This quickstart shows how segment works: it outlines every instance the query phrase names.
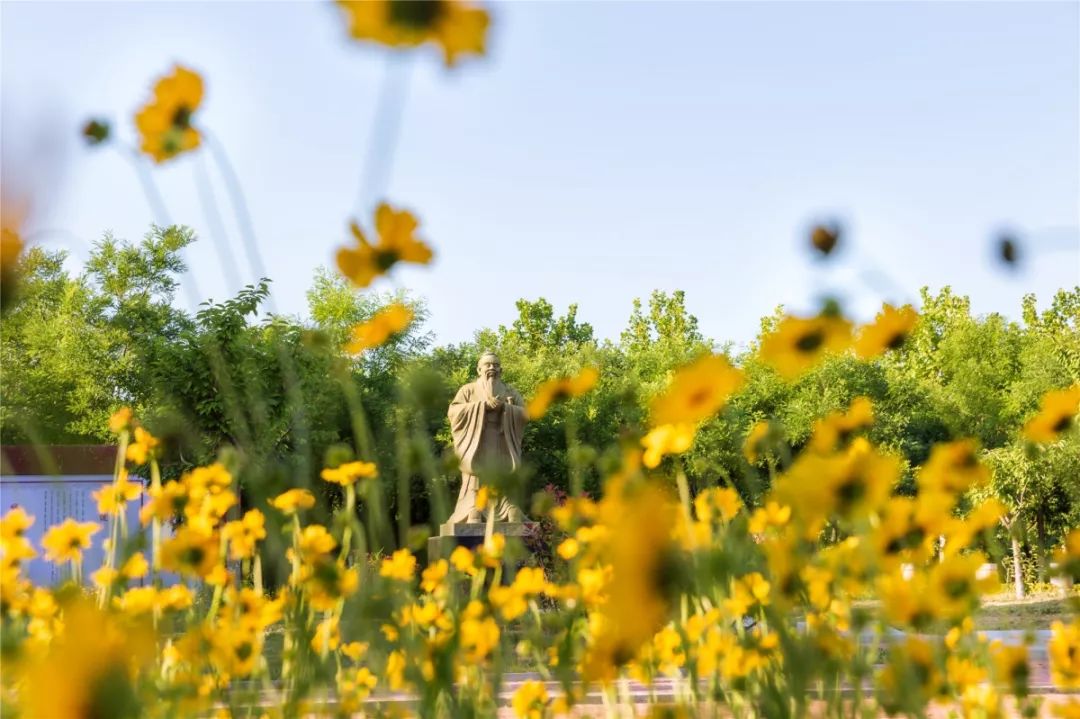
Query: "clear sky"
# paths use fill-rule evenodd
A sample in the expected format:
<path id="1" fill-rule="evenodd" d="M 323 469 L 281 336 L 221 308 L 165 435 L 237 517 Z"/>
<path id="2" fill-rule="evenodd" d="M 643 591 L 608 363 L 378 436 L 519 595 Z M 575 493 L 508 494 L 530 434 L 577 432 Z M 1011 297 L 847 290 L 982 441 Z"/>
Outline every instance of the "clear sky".
<path id="1" fill-rule="evenodd" d="M 1017 315 L 1021 295 L 1080 285 L 1080 3 L 769 3 L 520 2 L 494 5 L 489 57 L 449 72 L 428 52 L 391 71 L 407 84 L 394 166 L 373 190 L 420 215 L 423 235 L 438 251 L 434 266 L 398 273 L 394 282 L 427 298 L 439 341 L 466 340 L 476 328 L 511 322 L 517 297 L 547 297 L 561 312 L 572 301 L 602 336 L 618 337 L 635 297 L 682 288 L 706 335 L 743 344 L 777 303 L 806 310 L 823 290 L 839 290 L 864 320 L 882 300 L 913 300 L 923 284 L 970 294 L 976 311 Z M 105 230 L 136 240 L 153 219 L 131 164 L 118 150 L 83 148 L 77 129 L 91 115 L 109 116 L 125 143 L 135 140 L 131 117 L 156 77 L 179 61 L 203 73 L 208 90 L 195 122 L 215 133 L 231 157 L 247 198 L 279 312 L 302 314 L 315 266 L 329 264 L 358 205 L 371 207 L 359 187 L 387 64 L 385 51 L 348 42 L 338 9 L 324 3 L 1 3 L 4 182 L 37 186 L 38 207 L 31 226 L 45 244 L 70 249 L 76 262 Z M 209 156 L 181 158 L 153 171 L 173 219 L 194 227 L 201 239 L 189 252 L 191 294 L 222 299 L 252 277 L 213 162 Z M 802 247 L 809 221 L 838 216 L 847 226 L 849 251 L 835 267 L 821 268 Z M 989 249 L 993 234 L 1005 226 L 1044 246 L 1016 275 L 1000 272 Z M 226 232 L 215 237 L 197 191 L 202 173 L 210 173 L 226 215 Z M 858 276 L 871 265 L 892 277 L 895 288 L 868 288 Z M 232 273 L 222 269 L 221 242 L 240 264 Z"/>

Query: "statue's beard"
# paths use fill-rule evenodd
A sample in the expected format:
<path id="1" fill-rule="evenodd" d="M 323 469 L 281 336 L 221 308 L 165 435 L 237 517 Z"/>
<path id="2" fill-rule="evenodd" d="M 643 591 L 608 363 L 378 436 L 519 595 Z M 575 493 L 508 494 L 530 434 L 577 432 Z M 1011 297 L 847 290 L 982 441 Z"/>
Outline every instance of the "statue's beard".
<path id="1" fill-rule="evenodd" d="M 500 378 L 496 375 L 485 375 L 480 378 L 480 384 L 488 398 L 497 396 L 499 387 L 501 385 Z"/>

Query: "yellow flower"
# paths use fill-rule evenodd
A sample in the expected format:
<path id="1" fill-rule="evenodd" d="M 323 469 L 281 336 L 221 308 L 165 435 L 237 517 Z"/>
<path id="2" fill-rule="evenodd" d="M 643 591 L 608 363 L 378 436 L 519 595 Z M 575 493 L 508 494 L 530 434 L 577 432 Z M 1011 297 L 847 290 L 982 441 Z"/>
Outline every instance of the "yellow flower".
<path id="1" fill-rule="evenodd" d="M 118 434 L 130 427 L 133 417 L 133 413 L 130 407 L 122 407 L 110 416 L 109 423 L 109 429 L 111 433 Z"/>
<path id="2" fill-rule="evenodd" d="M 694 499 L 694 507 L 698 519 L 703 522 L 711 522 L 715 520 L 726 522 L 736 516 L 742 507 L 742 500 L 734 489 L 723 487 L 725 488 L 714 488 L 703 491 Z"/>
<path id="3" fill-rule="evenodd" d="M 815 421 L 812 435 L 808 447 L 810 451 L 826 454 L 847 447 L 855 433 L 872 426 L 874 419 L 871 401 L 866 397 L 861 396 L 854 399 L 846 413 L 833 412 L 823 419 Z"/>
<path id="4" fill-rule="evenodd" d="M 696 431 L 695 426 L 691 424 L 677 424 L 675 425 L 662 425 L 654 428 L 642 438 L 641 443 L 646 448 L 641 459 L 647 468 L 656 468 L 666 454 L 678 454 L 686 451 L 692 446 Z"/>
<path id="5" fill-rule="evenodd" d="M 158 605 L 158 589 L 153 586 L 143 586 L 129 589 L 119 596 L 113 599 L 113 605 L 122 612 L 131 616 L 136 616 L 153 611 Z M 95 582 L 102 585 L 97 578 L 97 572 L 95 572 Z M 107 585 L 111 582 L 103 582 Z"/>
<path id="6" fill-rule="evenodd" d="M 439 559 L 431 564 L 422 571 L 420 586 L 423 591 L 432 594 L 445 593 L 446 589 L 445 579 L 449 571 L 449 563 L 444 559 Z"/>
<path id="7" fill-rule="evenodd" d="M 376 245 L 372 245 L 355 222 L 351 223 L 350 228 L 357 246 L 339 248 L 336 258 L 339 270 L 358 287 L 367 287 L 375 279 L 389 271 L 397 262 L 430 263 L 432 256 L 432 250 L 414 235 L 418 224 L 417 219 L 408 211 L 394 209 L 384 202 L 376 210 L 375 222 L 379 241 Z"/>
<path id="8" fill-rule="evenodd" d="M 990 475 L 989 469 L 978 461 L 977 456 L 978 445 L 974 440 L 969 439 L 948 443 L 938 443 L 932 448 L 930 456 L 916 476 L 920 492 L 944 492 L 954 494 L 960 494 L 973 487 L 982 487 L 989 481 Z"/>
<path id="9" fill-rule="evenodd" d="M 719 355 L 706 355 L 678 370 L 673 377 L 667 389 L 653 400 L 650 415 L 653 426 L 681 424 L 696 424 L 712 416 L 724 406 L 730 396 L 744 384 L 744 376 L 741 371 L 731 366 L 726 357 Z"/>
<path id="10" fill-rule="evenodd" d="M 906 305 L 898 309 L 890 305 L 885 304 L 873 323 L 865 326 L 861 329 L 854 345 L 856 353 L 860 358 L 869 359 L 880 355 L 889 350 L 899 349 L 911 334 L 918 321 L 918 314 L 911 306 Z"/>
<path id="11" fill-rule="evenodd" d="M 564 399 L 579 397 L 594 388 L 599 378 L 599 371 L 592 367 L 585 367 L 574 377 L 561 377 L 547 381 L 538 387 L 533 397 L 526 406 L 526 414 L 533 420 L 543 417 L 552 403 Z"/>
<path id="12" fill-rule="evenodd" d="M 1030 670 L 1028 662 L 1028 647 L 1022 644 L 1014 646 L 1006 645 L 999 640 L 995 640 L 990 647 L 991 655 L 993 659 L 996 678 L 999 683 L 1009 687 L 1012 692 L 1018 696 L 1023 696 L 1027 693 L 1030 676 Z"/>
<path id="13" fill-rule="evenodd" d="M 301 556 L 306 562 L 329 553 L 337 546 L 337 542 L 329 532 L 321 525 L 314 524 L 304 527 L 298 540 L 298 545 Z"/>
<path id="14" fill-rule="evenodd" d="M 400 650 L 394 650 L 388 656 L 385 671 L 389 688 L 393 691 L 397 691 L 405 687 L 405 679 L 404 675 L 407 664 L 404 656 Z"/>
<path id="15" fill-rule="evenodd" d="M 451 565 L 458 571 L 465 574 L 472 575 L 476 574 L 477 570 L 475 564 L 473 552 L 464 546 L 458 546 L 451 552 L 450 561 Z"/>
<path id="16" fill-rule="evenodd" d="M 603 549 L 603 557 L 610 566 L 610 579 L 604 589 L 608 598 L 600 609 L 603 618 L 597 635 L 594 639 L 592 666 L 586 673 L 589 679 L 600 679 L 592 671 L 607 670 L 632 658 L 642 644 L 653 636 L 665 624 L 674 589 L 666 578 L 677 576 L 679 556 L 675 549 L 673 532 L 677 507 L 659 487 L 651 484 L 632 486 L 609 480 L 600 510 L 603 523 L 609 527 L 613 539 Z"/>
<path id="17" fill-rule="evenodd" d="M 305 582 L 312 608 L 318 611 L 332 611 L 340 600 L 356 592 L 359 586 L 359 574 L 355 568 L 346 568 L 342 562 L 325 557 L 318 557 L 311 560 L 311 565 L 305 568 Z"/>
<path id="18" fill-rule="evenodd" d="M 253 558 L 257 542 L 266 537 L 265 518 L 261 511 L 253 509 L 245 513 L 242 519 L 229 522 L 225 525 L 222 531 L 225 538 L 229 543 L 231 559 L 237 560 Z"/>
<path id="19" fill-rule="evenodd" d="M 45 534 L 42 540 L 42 545 L 45 550 L 45 558 L 55 563 L 60 563 L 68 561 L 77 562 L 81 561 L 83 551 L 91 547 L 91 536 L 102 529 L 99 524 L 92 522 L 77 522 L 69 517 L 62 524 L 51 527 Z"/>
<path id="20" fill-rule="evenodd" d="M 194 601 L 194 596 L 190 588 L 182 584 L 177 584 L 160 591 L 158 597 L 159 605 L 164 609 L 168 609 L 180 611 L 190 608 Z"/>
<path id="21" fill-rule="evenodd" d="M 492 607 L 498 609 L 504 620 L 511 621 L 523 615 L 528 609 L 527 598 L 513 586 L 506 586 L 496 585 L 491 587 L 488 597 Z"/>
<path id="22" fill-rule="evenodd" d="M 935 606 L 937 615 L 952 620 L 961 620 L 976 608 L 981 594 L 997 589 L 997 577 L 979 578 L 979 569 L 986 561 L 985 556 L 978 552 L 968 554 L 955 554 L 944 556 L 940 562 L 933 564 L 928 574 L 927 592 L 931 603 Z"/>
<path id="23" fill-rule="evenodd" d="M 359 661 L 362 656 L 365 655 L 369 647 L 368 642 L 358 642 L 354 641 L 341 645 L 341 653 L 350 658 L 354 662 Z"/>
<path id="24" fill-rule="evenodd" d="M 154 87 L 154 97 L 135 115 L 135 123 L 141 138 L 141 149 L 159 163 L 198 147 L 201 141 L 200 134 L 191 124 L 192 116 L 200 105 L 203 97 L 203 82 L 201 77 L 192 70 L 176 65 L 171 74 L 161 78 Z"/>
<path id="25" fill-rule="evenodd" d="M 78 601 L 64 608 L 64 631 L 20 668 L 18 696 L 19 716 L 44 717 L 142 716 L 150 710 L 140 695 L 135 678 L 151 671 L 154 649 L 153 635 L 144 625 L 120 624 L 117 617 Z M 7 686 L 5 686 L 5 716 L 9 708 Z M 9 665 L 5 660 L 5 683 Z"/>
<path id="26" fill-rule="evenodd" d="M 161 442 L 147 431 L 141 427 L 135 427 L 134 432 L 134 439 L 132 443 L 128 445 L 126 452 L 126 459 L 134 464 L 139 465 L 146 463 L 149 458 L 153 458 L 156 454 Z"/>
<path id="27" fill-rule="evenodd" d="M 324 654 L 337 648 L 340 643 L 339 620 L 335 617 L 327 617 L 320 622 L 316 627 L 310 644 L 313 651 L 320 654 Z"/>
<path id="28" fill-rule="evenodd" d="M 128 481 L 127 470 L 122 470 L 114 483 L 105 485 L 100 489 L 91 494 L 98 503 L 98 513 L 103 514 L 116 514 L 124 510 L 128 502 L 132 501 L 142 494 L 143 488 L 141 484 Z"/>
<path id="29" fill-rule="evenodd" d="M 263 635 L 252 627 L 220 620 L 213 628 L 211 635 L 211 645 L 210 658 L 212 663 L 217 670 L 229 676 L 248 676 L 254 671 L 261 656 Z"/>
<path id="30" fill-rule="evenodd" d="M 544 716 L 548 701 L 548 695 L 546 686 L 543 682 L 536 680 L 527 680 L 521 684 L 512 697 L 512 705 L 515 715 L 523 719 L 540 719 Z"/>
<path id="31" fill-rule="evenodd" d="M 569 538 L 561 542 L 556 551 L 559 556 L 565 560 L 568 561 L 572 560 L 580 551 L 580 546 L 577 540 L 573 538 Z"/>
<path id="32" fill-rule="evenodd" d="M 408 549 L 403 548 L 396 551 L 388 558 L 383 559 L 380 568 L 380 575 L 386 577 L 400 581 L 407 582 L 411 582 L 414 576 L 417 563 L 416 559 Z"/>
<path id="33" fill-rule="evenodd" d="M 748 525 L 749 533 L 758 535 L 763 534 L 769 527 L 781 527 L 787 524 L 791 516 L 791 506 L 782 505 L 775 501 L 768 501 L 765 507 L 756 509 L 752 515 Z"/>
<path id="34" fill-rule="evenodd" d="M 406 329 L 415 317 L 414 312 L 408 307 L 400 303 L 393 303 L 379 310 L 367 321 L 353 327 L 351 331 L 351 339 L 346 346 L 346 351 L 351 354 L 357 354 L 365 350 L 374 348 L 383 344 L 392 336 Z"/>
<path id="35" fill-rule="evenodd" d="M 357 40 L 377 43 L 395 48 L 409 48 L 431 43 L 441 48 L 447 67 L 453 67 L 461 55 L 470 54 L 479 56 L 485 54 L 485 41 L 490 18 L 486 10 L 460 0 L 435 0 L 428 2 L 412 2 L 405 0 L 337 0 L 347 16 L 349 34 Z"/>
<path id="36" fill-rule="evenodd" d="M 158 487 L 152 487 L 146 492 L 147 498 L 146 502 L 139 511 L 139 520 L 145 526 L 155 519 L 162 522 L 183 513 L 188 501 L 187 487 L 176 481 L 166 482 Z"/>
<path id="37" fill-rule="evenodd" d="M 149 565 L 143 552 L 135 552 L 121 565 L 120 574 L 126 578 L 131 579 L 139 578 L 145 576 L 149 570 Z"/>
<path id="38" fill-rule="evenodd" d="M 764 421 L 758 421 L 751 428 L 746 437 L 743 447 L 743 454 L 749 464 L 753 465 L 758 463 L 759 457 L 763 450 L 763 443 L 769 434 L 770 426 L 768 422 Z"/>
<path id="39" fill-rule="evenodd" d="M 352 485 L 360 479 L 369 479 L 377 476 L 377 468 L 375 464 L 370 462 L 355 461 L 342 464 L 336 468 L 327 468 L 322 470 L 321 477 L 326 481 L 344 486 Z"/>
<path id="40" fill-rule="evenodd" d="M 1042 397 L 1039 413 L 1027 422 L 1023 429 L 1024 436 L 1032 442 L 1045 443 L 1055 442 L 1063 432 L 1067 430 L 1080 409 L 1080 383 L 1066 389 L 1050 391 Z"/>
<path id="41" fill-rule="evenodd" d="M 219 539 L 214 533 L 193 526 L 183 525 L 178 528 L 174 537 L 162 543 L 161 548 L 162 567 L 186 575 L 208 578 L 219 563 Z"/>
<path id="42" fill-rule="evenodd" d="M 1061 719 L 1080 719 L 1080 698 L 1072 698 L 1063 700 L 1050 705 L 1051 716 Z"/>
<path id="43" fill-rule="evenodd" d="M 360 690 L 360 696 L 365 699 L 373 691 L 377 684 L 377 677 L 366 667 L 360 667 L 355 674 L 355 681 Z"/>
<path id="44" fill-rule="evenodd" d="M 273 498 L 269 503 L 273 506 L 286 514 L 292 514 L 301 509 L 308 509 L 314 506 L 315 499 L 311 492 L 305 489 L 295 488 L 287 491 Z"/>
<path id="45" fill-rule="evenodd" d="M 25 536 L 25 531 L 34 524 L 35 518 L 27 513 L 21 506 L 15 506 L 0 518 L 0 549 L 2 549 L 3 564 L 6 566 L 24 559 L 30 559 L 38 555 L 30 541 Z"/>
<path id="46" fill-rule="evenodd" d="M 821 360 L 826 354 L 842 352 L 849 346 L 851 339 L 851 324 L 841 317 L 823 314 L 815 317 L 803 318 L 792 316 L 784 317 L 775 330 L 762 339 L 759 354 L 760 358 L 786 379 L 794 379 Z"/>
<path id="47" fill-rule="evenodd" d="M 541 594 L 547 585 L 542 567 L 522 567 L 515 576 L 512 587 L 524 596 L 533 596 Z"/>
<path id="48" fill-rule="evenodd" d="M 485 660 L 498 645 L 500 633 L 498 626 L 492 617 L 486 616 L 483 604 L 477 600 L 471 600 L 464 611 L 458 628 L 459 636 L 459 644 L 463 653 L 463 660 L 469 664 L 475 664 Z"/>
<path id="49" fill-rule="evenodd" d="M 816 534 L 830 515 L 837 514 L 849 520 L 865 518 L 879 509 L 888 497 L 900 474 L 900 462 L 894 457 L 880 454 L 863 439 L 859 437 L 846 452 L 834 455 L 802 454 L 785 474 L 776 482 L 772 498 L 781 504 L 792 507 L 795 516 L 800 519 L 808 537 Z"/>
<path id="50" fill-rule="evenodd" d="M 1052 634 L 1047 646 L 1050 662 L 1051 678 L 1054 685 L 1060 689 L 1074 690 L 1080 688 L 1080 622 L 1074 621 L 1067 625 L 1060 621 L 1053 622 L 1051 626 Z"/>
<path id="51" fill-rule="evenodd" d="M 475 497 L 475 506 L 478 511 L 483 511 L 487 506 L 489 501 L 489 497 L 492 493 L 490 488 L 487 486 L 482 486 L 477 491 Z"/>
<path id="52" fill-rule="evenodd" d="M 1063 574 L 1067 576 L 1080 577 L 1080 527 L 1070 531 L 1066 536 L 1063 546 L 1054 552 L 1054 560 Z"/>
<path id="53" fill-rule="evenodd" d="M 771 585 L 760 573 L 754 572 L 731 582 L 731 590 L 727 599 L 723 600 L 723 606 L 729 617 L 738 621 L 750 611 L 754 606 L 767 606 L 770 602 L 769 596 Z"/>

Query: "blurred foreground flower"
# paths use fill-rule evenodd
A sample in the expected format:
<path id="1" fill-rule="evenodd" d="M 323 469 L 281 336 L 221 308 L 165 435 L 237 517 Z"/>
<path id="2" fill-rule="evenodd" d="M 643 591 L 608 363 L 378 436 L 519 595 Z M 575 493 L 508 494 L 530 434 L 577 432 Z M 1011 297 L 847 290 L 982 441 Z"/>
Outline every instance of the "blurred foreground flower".
<path id="1" fill-rule="evenodd" d="M 1021 258 L 1020 245 L 1018 239 L 1011 234 L 1003 234 L 996 240 L 996 255 L 999 260 L 1009 268 L 1014 270 L 1019 267 Z"/>
<path id="2" fill-rule="evenodd" d="M 23 249 L 23 243 L 19 233 L 15 228 L 9 227 L 6 222 L 0 228 L 0 309 L 6 309 L 14 298 L 17 282 L 16 266 Z"/>
<path id="3" fill-rule="evenodd" d="M 742 386 L 745 377 L 741 371 L 731 366 L 727 358 L 721 355 L 707 355 L 677 370 L 667 389 L 652 401 L 650 418 L 654 426 L 659 425 L 685 423 L 695 424 L 709 418 L 722 408 L 730 396 Z"/>
<path id="4" fill-rule="evenodd" d="M 201 76 L 192 70 L 176 65 L 170 74 L 159 79 L 154 88 L 152 99 L 137 112 L 135 122 L 141 138 L 141 150 L 160 163 L 182 153 L 197 148 L 201 141 L 200 133 L 191 124 L 192 116 L 201 104 L 203 96 L 203 82 Z"/>
<path id="5" fill-rule="evenodd" d="M 1080 410 L 1080 384 L 1065 389 L 1052 391 L 1043 396 L 1039 413 L 1026 423 L 1023 429 L 1024 436 L 1032 442 L 1047 443 L 1056 441 L 1071 425 L 1074 418 Z"/>
<path id="6" fill-rule="evenodd" d="M 344 463 L 336 468 L 326 468 L 321 471 L 321 478 L 325 481 L 343 486 L 353 485 L 360 479 L 369 479 L 377 476 L 377 468 L 375 464 L 370 462 L 356 461 Z"/>
<path id="7" fill-rule="evenodd" d="M 20 698 L 28 717 L 137 717 L 142 715 L 140 703 L 148 697 L 139 697 L 136 673 L 152 662 L 154 647 L 153 635 L 149 627 L 140 624 L 133 626 L 123 625 L 113 616 L 96 610 L 76 599 L 74 604 L 65 608 L 63 635 L 52 642 L 44 653 L 33 657 L 27 667 Z"/>
<path id="8" fill-rule="evenodd" d="M 300 488 L 287 490 L 287 491 L 273 498 L 270 502 L 270 504 L 284 513 L 289 514 L 293 514 L 299 509 L 309 509 L 314 506 L 315 502 L 314 496 L 310 491 Z"/>
<path id="9" fill-rule="evenodd" d="M 351 354 L 356 354 L 382 345 L 391 337 L 407 328 L 414 318 L 414 312 L 408 307 L 400 303 L 393 303 L 379 310 L 367 321 L 353 327 L 351 331 L 351 338 L 346 346 L 346 351 Z"/>
<path id="10" fill-rule="evenodd" d="M 855 343 L 856 354 L 861 358 L 868 359 L 879 356 L 889 350 L 896 350 L 902 347 L 918 322 L 918 314 L 909 304 L 898 309 L 887 303 L 876 317 L 874 322 L 863 327 Z"/>
<path id="11" fill-rule="evenodd" d="M 838 244 L 841 237 L 841 232 L 838 224 L 833 224 L 827 225 L 823 224 L 813 226 L 809 235 L 812 247 L 823 256 L 827 256 L 831 254 Z"/>
<path id="12" fill-rule="evenodd" d="M 377 209 L 375 215 L 375 226 L 378 242 L 373 246 L 355 221 L 349 225 L 357 246 L 339 248 L 336 257 L 337 265 L 342 274 L 359 287 L 366 287 L 377 278 L 385 274 L 399 262 L 411 262 L 419 264 L 429 264 L 433 255 L 431 248 L 414 235 L 419 223 L 415 216 L 407 210 L 397 210 L 383 202 Z"/>
<path id="13" fill-rule="evenodd" d="M 346 15 L 350 35 L 357 40 L 373 42 L 395 48 L 411 48 L 430 43 L 442 49 L 446 66 L 453 67 L 461 55 L 472 54 L 479 56 L 485 54 L 486 37 L 490 19 L 488 12 L 484 9 L 459 0 L 337 0 Z"/>
<path id="14" fill-rule="evenodd" d="M 763 338 L 759 352 L 762 360 L 787 379 L 794 379 L 814 365 L 829 353 L 838 353 L 848 348 L 851 341 L 851 324 L 844 318 L 830 314 L 822 314 L 815 317 L 803 318 L 792 316 L 785 317 L 773 332 Z"/>
<path id="15" fill-rule="evenodd" d="M 101 120 L 94 118 L 87 121 L 84 125 L 81 133 L 86 143 L 92 146 L 98 145 L 103 143 L 109 138 L 111 129 L 109 122 L 106 120 Z"/>
<path id="16" fill-rule="evenodd" d="M 526 412 L 530 419 L 537 419 L 543 416 L 551 404 L 562 399 L 574 398 L 583 395 L 595 386 L 599 377 L 599 371 L 592 367 L 586 367 L 573 377 L 562 377 L 547 381 L 540 386 L 526 408 Z"/>
<path id="17" fill-rule="evenodd" d="M 102 528 L 99 524 L 92 522 L 78 522 L 68 517 L 62 524 L 55 525 L 48 530 L 42 539 L 42 545 L 46 552 L 46 559 L 58 563 L 69 561 L 76 563 L 81 561 L 83 551 L 90 548 L 92 544 L 91 537 Z"/>

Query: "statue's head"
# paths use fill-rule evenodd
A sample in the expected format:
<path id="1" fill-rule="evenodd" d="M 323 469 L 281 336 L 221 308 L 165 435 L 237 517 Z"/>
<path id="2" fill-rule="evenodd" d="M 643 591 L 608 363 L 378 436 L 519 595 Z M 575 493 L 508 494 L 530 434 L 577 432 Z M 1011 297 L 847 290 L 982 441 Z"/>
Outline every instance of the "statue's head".
<path id="1" fill-rule="evenodd" d="M 479 376 L 483 378 L 496 379 L 501 379 L 501 364 L 497 355 L 489 351 L 483 353 L 478 360 L 477 369 Z"/>

